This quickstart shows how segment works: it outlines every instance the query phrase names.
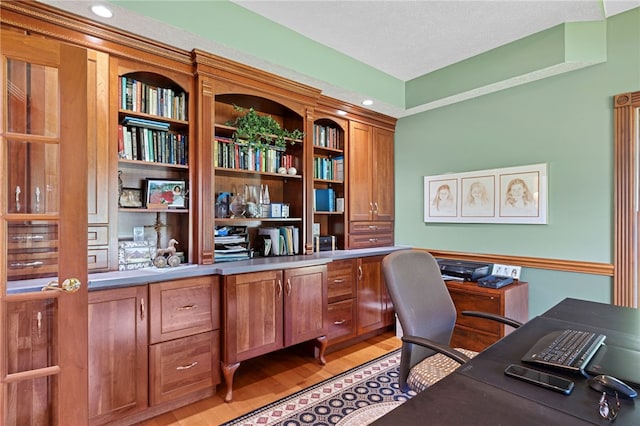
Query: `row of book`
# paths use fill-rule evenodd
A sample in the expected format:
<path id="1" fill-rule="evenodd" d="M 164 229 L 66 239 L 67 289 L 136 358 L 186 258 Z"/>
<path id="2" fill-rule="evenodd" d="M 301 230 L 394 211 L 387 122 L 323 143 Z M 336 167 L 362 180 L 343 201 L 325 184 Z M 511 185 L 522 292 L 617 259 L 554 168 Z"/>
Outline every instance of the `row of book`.
<path id="1" fill-rule="evenodd" d="M 282 226 L 280 227 L 260 227 L 258 230 L 258 236 L 261 238 L 259 244 L 261 247 L 260 251 L 263 256 L 271 256 L 294 255 L 300 253 L 299 248 L 299 228 L 294 226 Z"/>
<path id="2" fill-rule="evenodd" d="M 332 158 L 324 157 L 314 157 L 314 178 L 318 179 L 329 180 L 344 181 L 344 157 L 342 156 Z"/>
<path id="3" fill-rule="evenodd" d="M 313 197 L 314 211 L 336 212 L 336 196 L 335 192 L 333 188 L 329 188 L 325 189 L 314 188 L 313 193 Z"/>
<path id="4" fill-rule="evenodd" d="M 188 165 L 188 139 L 186 135 L 173 133 L 166 130 L 157 130 L 145 127 L 132 126 L 121 124 L 118 128 L 118 140 L 119 158 L 131 160 L 136 160 L 181 165 Z"/>
<path id="5" fill-rule="evenodd" d="M 177 93 L 172 89 L 153 86 L 126 76 L 121 76 L 118 88 L 120 107 L 121 109 L 180 120 L 187 120 L 187 97 L 185 92 Z"/>
<path id="6" fill-rule="evenodd" d="M 293 166 L 293 156 L 290 154 L 286 154 L 284 150 L 276 147 L 263 150 L 255 150 L 252 148 L 248 148 L 238 143 L 233 143 L 232 139 L 216 136 L 214 143 L 214 167 L 219 167 L 246 170 L 265 172 L 277 173 L 279 168 L 284 167 L 286 170 Z"/>
<path id="7" fill-rule="evenodd" d="M 333 127 L 314 124 L 313 129 L 313 145 L 327 148 L 338 149 L 343 149 L 343 143 L 341 139 L 341 133 L 338 129 Z"/>

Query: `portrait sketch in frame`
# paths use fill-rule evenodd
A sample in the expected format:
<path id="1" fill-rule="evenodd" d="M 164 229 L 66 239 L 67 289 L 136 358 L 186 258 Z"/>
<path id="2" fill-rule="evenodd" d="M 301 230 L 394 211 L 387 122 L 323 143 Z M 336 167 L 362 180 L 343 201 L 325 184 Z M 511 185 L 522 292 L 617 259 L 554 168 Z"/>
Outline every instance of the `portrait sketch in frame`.
<path id="1" fill-rule="evenodd" d="M 461 179 L 462 192 L 461 213 L 462 217 L 495 217 L 495 175 L 479 175 Z"/>
<path id="2" fill-rule="evenodd" d="M 530 172 L 500 174 L 500 217 L 540 217 L 540 211 L 538 202 L 540 185 L 540 174 L 536 171 Z"/>
<path id="3" fill-rule="evenodd" d="M 430 218 L 438 217 L 457 217 L 458 183 L 457 179 L 442 179 L 425 182 L 425 200 L 427 200 L 428 206 L 427 213 Z"/>
<path id="4" fill-rule="evenodd" d="M 529 165 L 443 174 L 424 177 L 424 221 L 446 223 L 500 223 L 523 224 L 547 224 L 547 163 Z M 455 209 L 451 208 L 451 202 L 446 203 L 445 208 L 438 205 L 440 199 L 448 197 L 438 195 L 439 190 L 444 195 L 446 188 L 454 200 Z"/>

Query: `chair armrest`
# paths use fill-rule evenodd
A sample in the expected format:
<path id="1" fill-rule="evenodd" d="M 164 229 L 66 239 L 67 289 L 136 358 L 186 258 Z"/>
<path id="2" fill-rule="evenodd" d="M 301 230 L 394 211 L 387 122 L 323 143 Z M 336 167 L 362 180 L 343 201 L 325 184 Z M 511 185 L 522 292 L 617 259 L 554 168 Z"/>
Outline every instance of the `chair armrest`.
<path id="1" fill-rule="evenodd" d="M 499 322 L 510 326 L 514 328 L 518 328 L 523 324 L 520 322 L 500 315 L 477 311 L 462 311 L 461 314 L 465 316 L 469 316 L 482 318 L 491 320 Z"/>
<path id="2" fill-rule="evenodd" d="M 433 350 L 446 356 L 461 364 L 463 364 L 470 360 L 470 358 L 464 354 L 448 346 L 440 344 L 431 340 L 416 336 L 404 335 L 400 338 L 403 342 L 415 344 Z"/>

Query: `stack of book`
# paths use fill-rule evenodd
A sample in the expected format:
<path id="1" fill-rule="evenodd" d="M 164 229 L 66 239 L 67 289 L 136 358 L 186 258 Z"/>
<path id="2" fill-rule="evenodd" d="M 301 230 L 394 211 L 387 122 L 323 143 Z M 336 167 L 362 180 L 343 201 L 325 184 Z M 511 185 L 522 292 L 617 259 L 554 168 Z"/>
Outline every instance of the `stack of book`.
<path id="1" fill-rule="evenodd" d="M 292 255 L 299 254 L 299 228 L 292 226 L 283 226 L 279 227 L 263 227 L 259 228 L 258 233 L 261 239 L 261 243 L 262 247 L 261 252 L 263 256 L 273 256 Z"/>
<path id="2" fill-rule="evenodd" d="M 123 159 L 155 162 L 171 164 L 187 165 L 188 144 L 186 135 L 178 134 L 169 131 L 169 124 L 162 122 L 134 117 L 125 117 L 118 128 L 118 137 L 119 157 Z"/>
<path id="3" fill-rule="evenodd" d="M 314 189 L 314 210 L 318 212 L 324 211 L 327 212 L 336 212 L 336 197 L 335 192 L 331 187 L 326 189 Z"/>
<path id="4" fill-rule="evenodd" d="M 247 227 L 241 226 L 224 226 L 220 227 L 216 227 L 214 237 L 215 248 L 214 251 L 216 262 L 224 262 L 250 259 L 251 255 L 248 238 Z"/>

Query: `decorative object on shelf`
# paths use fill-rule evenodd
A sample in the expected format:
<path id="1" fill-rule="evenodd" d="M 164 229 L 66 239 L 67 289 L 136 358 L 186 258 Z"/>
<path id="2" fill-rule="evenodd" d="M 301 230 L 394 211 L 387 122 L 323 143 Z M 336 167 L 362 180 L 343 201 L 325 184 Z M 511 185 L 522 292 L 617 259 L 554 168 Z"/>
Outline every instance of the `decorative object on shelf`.
<path id="1" fill-rule="evenodd" d="M 287 139 L 289 139 L 291 144 L 295 144 L 295 140 L 303 139 L 304 133 L 297 129 L 290 131 L 281 128 L 279 123 L 275 119 L 269 115 L 260 114 L 252 108 L 247 109 L 234 105 L 234 110 L 244 114 L 235 118 L 235 120 L 227 122 L 227 124 L 236 128 L 233 137 L 234 143 L 239 143 L 248 149 L 252 148 L 256 150 L 262 151 L 274 146 L 281 148 L 285 148 Z"/>
<path id="2" fill-rule="evenodd" d="M 119 243 L 118 257 L 119 271 L 141 269 L 152 265 L 152 256 L 155 246 L 152 242 L 146 241 L 125 241 Z"/>
<path id="3" fill-rule="evenodd" d="M 287 171 L 288 174 L 291 175 L 296 175 L 297 173 L 297 169 L 294 167 L 290 167 Z"/>
<path id="4" fill-rule="evenodd" d="M 119 206 L 123 208 L 142 208 L 142 199 L 141 190 L 136 188 L 122 188 L 120 191 Z"/>
<path id="5" fill-rule="evenodd" d="M 231 197 L 231 193 L 227 192 L 220 192 L 216 200 L 216 209 L 215 218 L 227 218 L 229 214 L 229 210 Z"/>
<path id="6" fill-rule="evenodd" d="M 121 175 L 122 175 L 122 171 L 120 170 L 118 170 L 118 195 L 119 197 L 118 202 L 118 206 L 121 207 L 122 207 L 121 202 L 122 193 L 123 189 L 123 181 Z"/>
<path id="7" fill-rule="evenodd" d="M 146 181 L 146 195 L 145 199 L 147 208 L 186 208 L 185 198 L 186 192 L 186 182 L 183 180 L 161 180 L 148 178 Z"/>
<path id="8" fill-rule="evenodd" d="M 246 201 L 243 194 L 241 194 L 235 191 L 235 195 L 232 196 L 231 201 L 229 205 L 229 210 L 231 214 L 231 218 L 244 218 L 246 210 Z"/>
<path id="9" fill-rule="evenodd" d="M 162 268 L 167 266 L 174 267 L 179 266 L 181 262 L 181 258 L 176 255 L 176 251 L 175 245 L 180 244 L 174 239 L 170 239 L 167 248 L 160 248 L 156 250 L 156 254 L 153 260 L 153 264 L 158 268 Z"/>
<path id="10" fill-rule="evenodd" d="M 281 174 L 287 174 L 287 168 L 283 167 L 279 167 L 281 168 L 278 168 L 278 173 Z"/>
<path id="11" fill-rule="evenodd" d="M 261 208 L 258 202 L 257 198 L 256 187 L 254 186 L 245 185 L 245 191 L 246 213 L 247 217 L 257 218 L 261 216 Z"/>

